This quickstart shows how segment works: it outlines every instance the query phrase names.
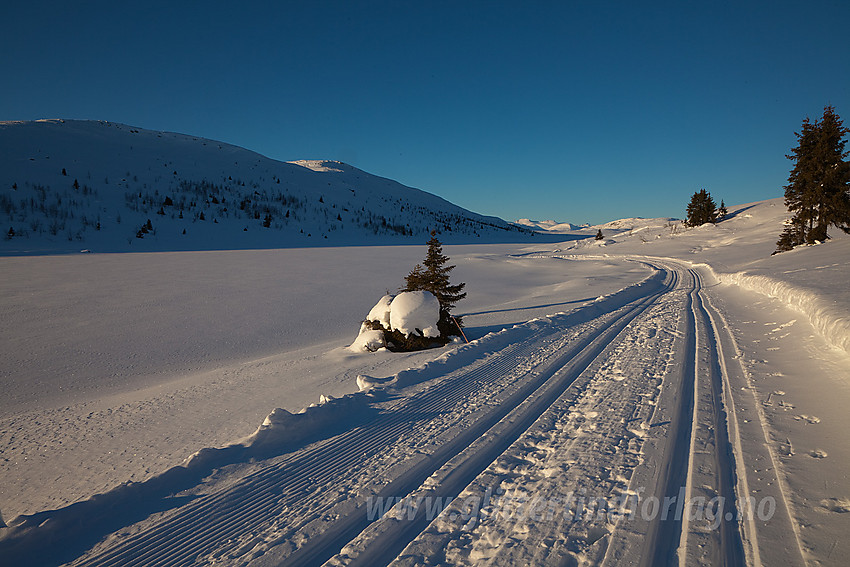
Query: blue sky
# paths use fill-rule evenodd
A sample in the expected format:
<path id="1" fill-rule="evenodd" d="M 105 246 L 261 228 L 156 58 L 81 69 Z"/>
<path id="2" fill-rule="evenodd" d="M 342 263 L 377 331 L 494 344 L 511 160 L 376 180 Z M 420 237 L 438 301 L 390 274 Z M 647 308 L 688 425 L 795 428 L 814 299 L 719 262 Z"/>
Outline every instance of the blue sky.
<path id="1" fill-rule="evenodd" d="M 703 187 L 730 205 L 780 196 L 792 163 L 786 158 L 804 116 L 818 117 L 828 103 L 850 124 L 850 1 L 836 0 L 741 2 L 594 2 L 444 2 L 440 1 L 290 2 L 33 2 L 3 6 L 4 31 L 0 36 L 0 121 L 51 118 L 100 119 L 208 137 L 239 145 L 276 159 L 336 159 L 439 195 L 469 209 L 513 220 L 522 217 L 579 222 L 599 222 L 627 216 L 682 216 L 691 193 Z"/>

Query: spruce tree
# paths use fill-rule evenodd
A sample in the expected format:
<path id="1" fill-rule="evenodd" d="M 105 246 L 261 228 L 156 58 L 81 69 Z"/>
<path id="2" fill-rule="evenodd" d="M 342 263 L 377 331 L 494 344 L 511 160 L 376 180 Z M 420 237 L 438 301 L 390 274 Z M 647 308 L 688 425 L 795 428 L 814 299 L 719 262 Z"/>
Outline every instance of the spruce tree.
<path id="1" fill-rule="evenodd" d="M 721 203 L 719 208 L 716 214 L 716 222 L 720 222 L 724 220 L 728 215 L 728 210 L 722 198 Z"/>
<path id="2" fill-rule="evenodd" d="M 850 234 L 850 164 L 844 159 L 849 155 L 844 150 L 847 141 L 843 139 L 850 129 L 844 127 L 833 106 L 826 106 L 821 121 L 811 121 L 808 117 L 804 119 L 799 133 L 794 132 L 799 142 L 786 157 L 796 163 L 789 174 L 788 183 L 785 187 L 785 204 L 792 216 L 777 244 L 777 252 L 789 250 L 800 244 L 812 244 L 829 238 L 827 231 L 830 226 L 835 226 Z"/>
<path id="3" fill-rule="evenodd" d="M 829 239 L 827 232 L 829 225 L 842 229 L 845 233 L 850 233 L 850 174 L 850 162 L 844 160 L 850 153 L 843 151 L 847 141 L 843 139 L 850 129 L 845 127 L 832 106 L 826 106 L 820 125 L 820 132 L 815 150 L 817 161 L 821 167 L 820 189 L 821 193 L 818 205 L 818 220 L 815 234 L 819 240 Z"/>
<path id="4" fill-rule="evenodd" d="M 446 323 L 450 318 L 451 311 L 457 302 L 465 298 L 467 294 L 463 291 L 466 283 L 450 284 L 449 274 L 456 266 L 447 264 L 449 258 L 442 253 L 442 245 L 436 236 L 436 232 L 432 231 L 425 258 L 422 264 L 417 264 L 405 278 L 405 285 L 400 291 L 429 291 L 438 299 L 440 306 L 440 323 Z"/>
<path id="5" fill-rule="evenodd" d="M 805 243 L 814 226 L 817 189 L 814 180 L 816 176 L 814 169 L 813 155 L 816 144 L 818 126 L 807 117 L 803 120 L 801 131 L 794 134 L 798 139 L 798 145 L 791 150 L 791 155 L 785 156 L 796 163 L 789 174 L 788 183 L 785 187 L 785 204 L 788 210 L 793 213 L 792 219 L 781 236 L 778 246 L 784 250 L 790 249 L 797 245 Z"/>
<path id="6" fill-rule="evenodd" d="M 806 236 L 806 227 L 804 222 L 800 219 L 793 217 L 790 221 L 780 236 L 780 238 L 777 242 L 777 248 L 774 254 L 781 252 L 792 250 L 796 246 L 805 242 Z"/>
<path id="7" fill-rule="evenodd" d="M 716 205 L 711 196 L 704 188 L 699 191 L 694 193 L 687 207 L 686 218 L 686 224 L 691 227 L 695 227 L 700 226 L 706 223 L 715 223 L 717 220 L 716 209 Z"/>
<path id="8" fill-rule="evenodd" d="M 598 229 L 597 233 L 595 237 L 595 240 L 599 241 L 604 239 L 601 229 Z"/>

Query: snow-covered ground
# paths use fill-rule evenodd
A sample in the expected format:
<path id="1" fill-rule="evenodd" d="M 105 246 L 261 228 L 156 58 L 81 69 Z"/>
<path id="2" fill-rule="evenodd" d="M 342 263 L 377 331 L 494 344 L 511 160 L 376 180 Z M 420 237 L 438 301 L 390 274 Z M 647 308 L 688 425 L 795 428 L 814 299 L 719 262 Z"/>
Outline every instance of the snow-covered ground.
<path id="1" fill-rule="evenodd" d="M 361 319 L 424 255 L 425 246 L 400 246 L 14 257 L 0 258 L 2 330 L 0 424 L 0 511 L 9 528 L 0 528 L 0 555 L 15 564 L 179 565 L 186 564 L 565 564 L 840 565 L 850 551 L 850 449 L 845 440 L 850 400 L 850 238 L 838 234 L 828 243 L 770 257 L 786 213 L 778 200 L 730 208 L 731 218 L 718 225 L 686 230 L 668 218 L 605 224 L 602 241 L 592 240 L 600 226 L 575 229 L 569 235 L 589 237 L 553 245 L 480 244 L 444 247 L 470 296 L 458 305 L 470 343 L 411 354 L 351 352 Z"/>

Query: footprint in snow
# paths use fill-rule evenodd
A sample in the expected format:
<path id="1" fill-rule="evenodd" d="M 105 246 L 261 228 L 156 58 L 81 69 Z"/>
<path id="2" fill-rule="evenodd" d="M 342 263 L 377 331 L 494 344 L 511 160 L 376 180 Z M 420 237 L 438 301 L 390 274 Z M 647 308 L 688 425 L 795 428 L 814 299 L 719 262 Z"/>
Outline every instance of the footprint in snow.
<path id="1" fill-rule="evenodd" d="M 820 503 L 823 507 L 830 511 L 840 513 L 846 513 L 850 512 L 850 498 L 830 498 L 821 500 Z"/>
<path id="2" fill-rule="evenodd" d="M 795 417 L 796 420 L 803 420 L 811 424 L 815 424 L 820 423 L 821 419 L 815 416 L 804 415 L 800 415 Z"/>

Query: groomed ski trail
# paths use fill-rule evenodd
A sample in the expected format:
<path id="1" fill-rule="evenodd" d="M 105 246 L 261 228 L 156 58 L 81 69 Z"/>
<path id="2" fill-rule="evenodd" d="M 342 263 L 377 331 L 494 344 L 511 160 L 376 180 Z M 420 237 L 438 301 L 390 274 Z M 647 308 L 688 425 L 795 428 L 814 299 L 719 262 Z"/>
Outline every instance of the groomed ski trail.
<path id="1" fill-rule="evenodd" d="M 675 375 L 680 388 L 665 392 L 668 397 L 659 404 L 656 419 L 671 421 L 670 436 L 651 440 L 645 452 L 647 460 L 656 462 L 638 471 L 631 486 L 655 487 L 655 494 L 662 507 L 666 501 L 674 506 L 666 519 L 661 513 L 650 519 L 632 517 L 618 525 L 605 565 L 770 565 L 779 562 L 788 565 L 805 565 L 804 553 L 782 484 L 782 475 L 768 440 L 770 435 L 741 360 L 741 353 L 721 314 L 712 304 L 704 281 L 705 275 L 685 264 L 668 259 L 665 264 L 671 269 L 680 269 L 693 284 L 680 328 L 682 340 L 678 350 L 684 354 Z M 749 454 L 742 449 L 742 427 L 751 441 Z"/>

